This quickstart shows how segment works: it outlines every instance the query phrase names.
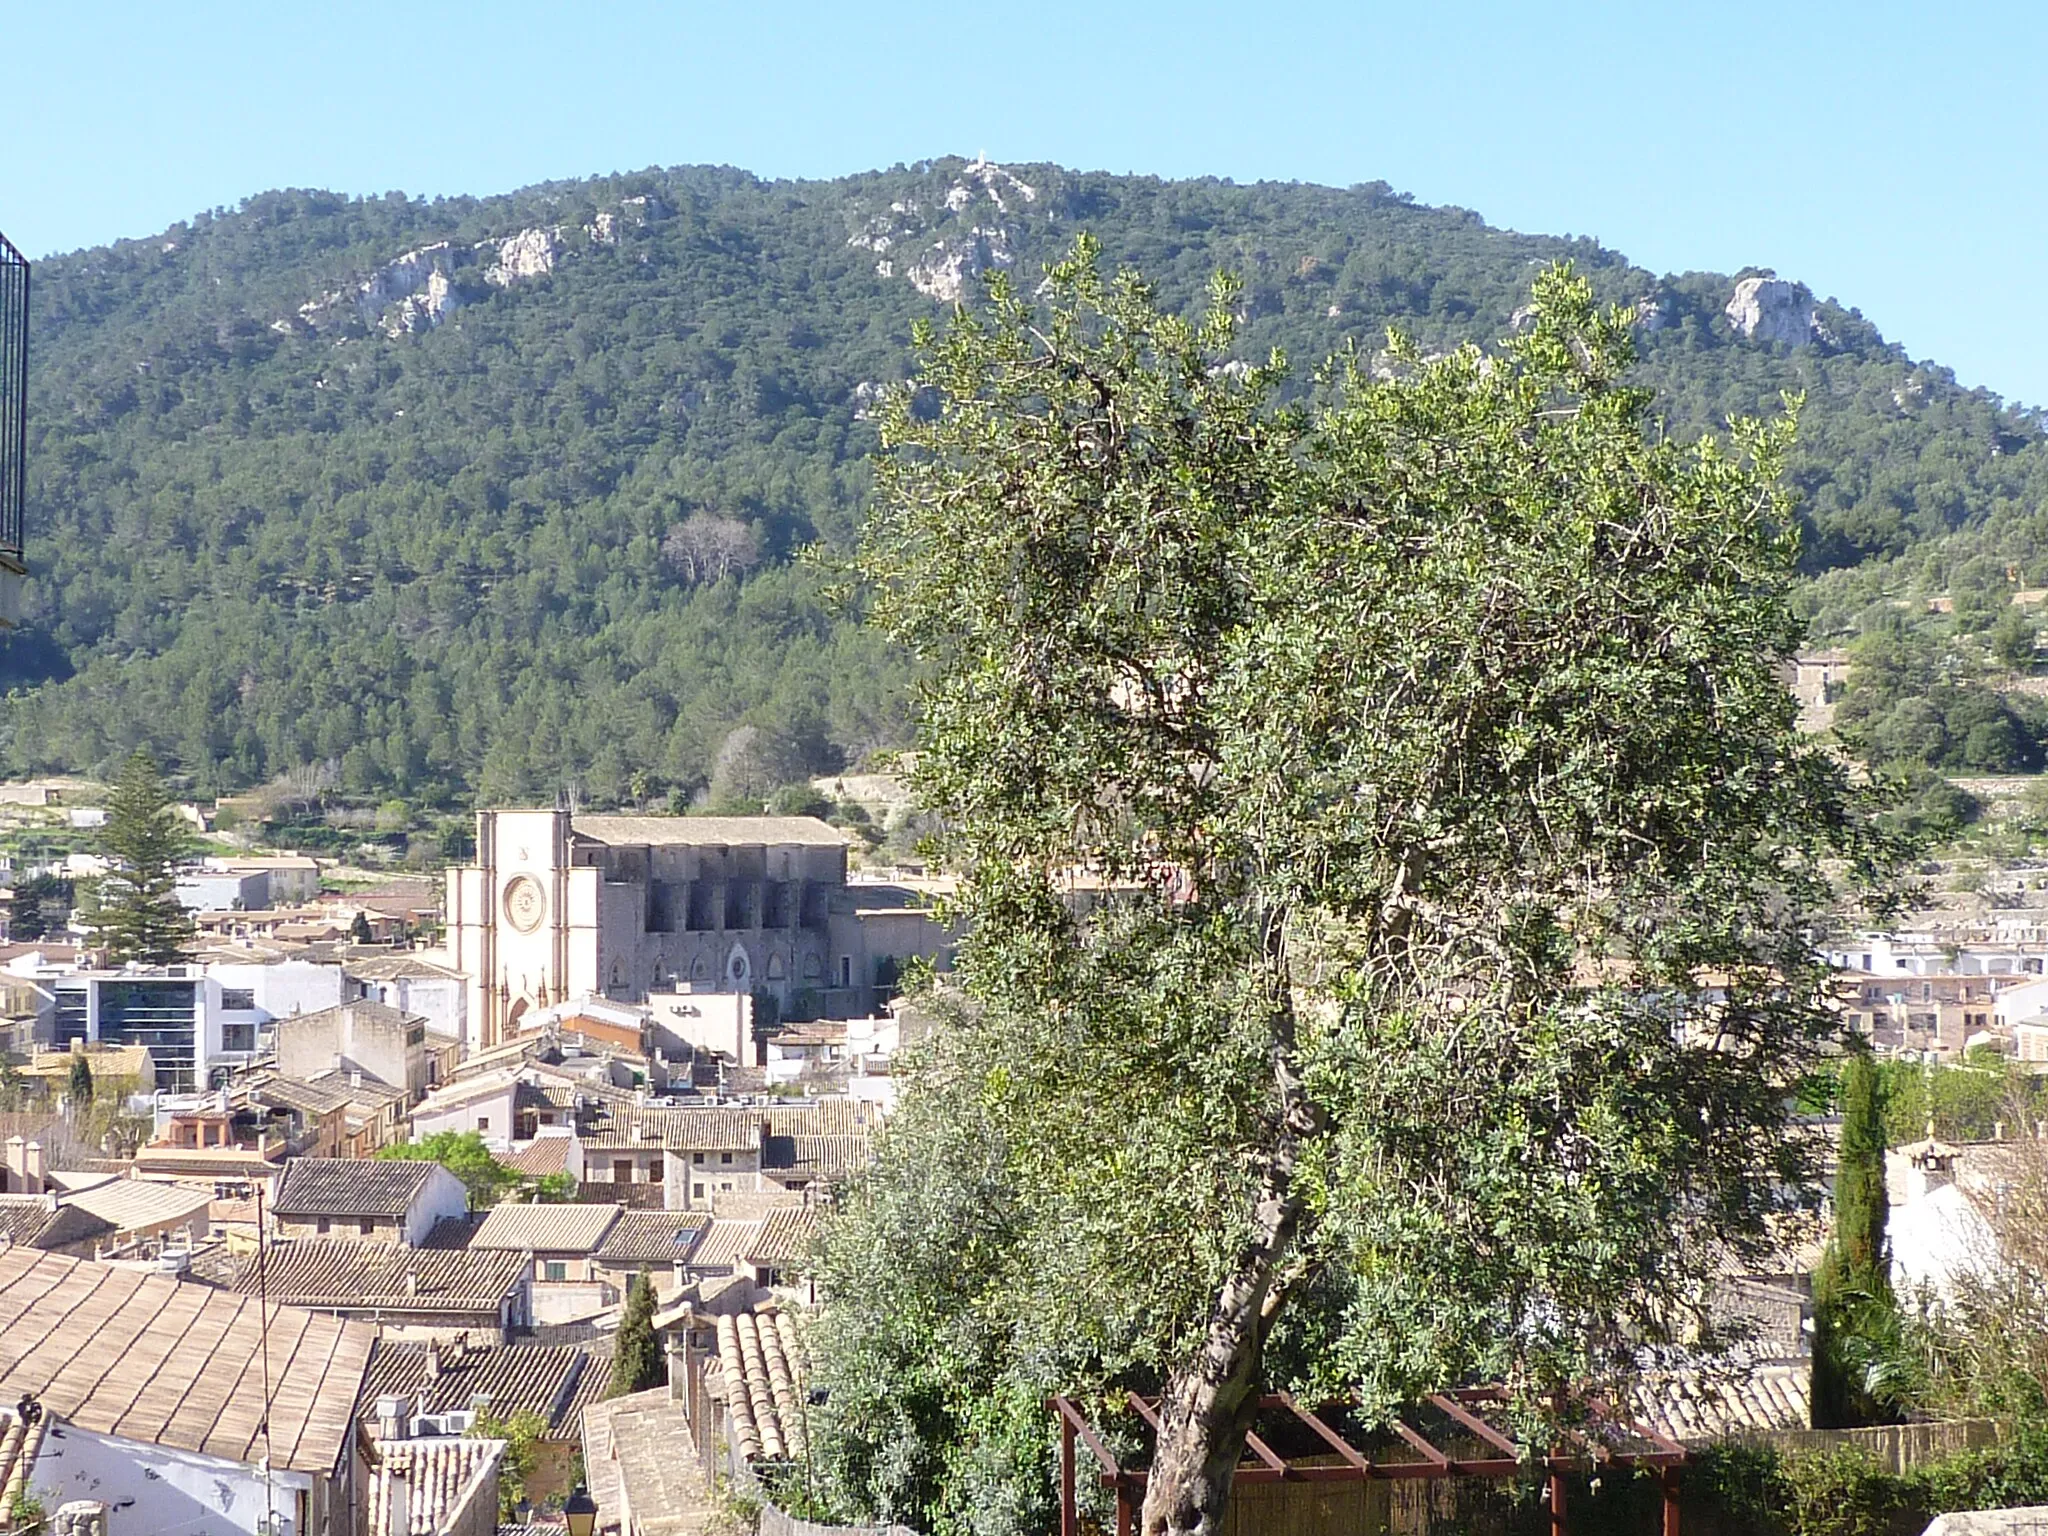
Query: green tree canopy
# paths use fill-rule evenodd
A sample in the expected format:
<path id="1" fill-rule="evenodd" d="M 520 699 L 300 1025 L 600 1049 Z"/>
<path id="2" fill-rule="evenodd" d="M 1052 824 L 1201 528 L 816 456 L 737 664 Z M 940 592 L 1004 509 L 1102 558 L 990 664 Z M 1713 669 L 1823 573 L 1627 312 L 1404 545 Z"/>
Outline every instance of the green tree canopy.
<path id="1" fill-rule="evenodd" d="M 1260 1387 L 1359 1388 L 1377 1404 L 1482 1375 L 1540 1391 L 1629 1366 L 1624 1340 L 1665 1338 L 1725 1255 L 1763 1255 L 1769 1215 L 1811 1169 L 1785 1103 L 1833 1025 L 1801 926 L 1835 895 L 1824 865 L 1878 854 L 1838 763 L 1800 737 L 1776 670 L 1801 636 L 1787 603 L 1797 539 L 1772 479 L 1790 428 L 1738 423 L 1732 447 L 1682 448 L 1645 431 L 1648 398 L 1617 383 L 1631 358 L 1627 315 L 1601 310 L 1569 270 L 1539 279 L 1534 322 L 1503 357 L 1392 348 L 1391 378 L 1346 360 L 1310 405 L 1277 406 L 1284 365 L 1232 356 L 1241 291 L 1223 282 L 1200 325 L 1162 314 L 1135 276 L 1104 280 L 1088 243 L 1050 272 L 1044 313 L 996 281 L 988 308 L 921 336 L 924 396 L 896 395 L 863 566 L 886 630 L 928 666 L 916 780 L 962 871 L 964 1010 L 911 1088 L 997 1125 L 1007 1222 L 904 1346 L 903 1372 L 929 1377 L 961 1310 L 1001 1320 L 981 1390 L 950 1399 L 902 1452 L 872 1443 L 863 1420 L 831 1411 L 841 1467 L 925 1464 L 904 1490 L 856 1476 L 846 1500 L 946 1529 L 970 1525 L 982 1451 L 1051 1387 L 1138 1386 L 1164 1396 L 1143 1522 L 1148 1533 L 1215 1529 Z M 1082 866 L 1125 887 L 1082 918 L 1059 898 L 1059 874 Z M 855 1204 L 827 1251 L 859 1252 L 867 1213 L 897 1209 L 884 1189 Z"/>
<path id="2" fill-rule="evenodd" d="M 98 884 L 89 920 L 108 964 L 119 965 L 134 961 L 156 964 L 175 963 L 187 957 L 195 931 L 191 915 L 176 898 L 174 865 L 189 843 L 173 812 L 157 766 L 146 750 L 129 757 L 108 799 L 100 847 L 112 866 Z"/>
<path id="3" fill-rule="evenodd" d="M 416 1141 L 379 1149 L 376 1157 L 389 1160 L 426 1160 L 438 1162 L 456 1176 L 466 1187 L 472 1210 L 491 1207 L 520 1182 L 518 1175 L 495 1157 L 477 1131 L 459 1132 L 442 1131 Z"/>
<path id="4" fill-rule="evenodd" d="M 648 1272 L 644 1268 L 633 1276 L 615 1338 L 608 1398 L 653 1389 L 666 1379 L 659 1344 L 651 1325 L 656 1300 Z"/>
<path id="5" fill-rule="evenodd" d="M 1897 1327 L 1886 1235 L 1889 1209 L 1885 1178 L 1886 1124 L 1883 1080 L 1867 1049 L 1851 1049 L 1840 1072 L 1841 1133 L 1835 1186 L 1834 1223 L 1828 1246 L 1813 1278 L 1815 1330 L 1812 1370 L 1812 1412 L 1816 1428 L 1842 1428 L 1883 1421 L 1888 1415 L 1873 1389 L 1872 1367 Z"/>

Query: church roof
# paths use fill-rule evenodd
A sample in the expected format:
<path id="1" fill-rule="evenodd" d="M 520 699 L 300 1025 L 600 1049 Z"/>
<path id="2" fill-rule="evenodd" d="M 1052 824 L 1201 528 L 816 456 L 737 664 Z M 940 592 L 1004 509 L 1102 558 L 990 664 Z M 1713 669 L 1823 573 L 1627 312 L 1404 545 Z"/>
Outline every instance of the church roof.
<path id="1" fill-rule="evenodd" d="M 845 846 L 849 840 L 845 834 L 816 817 L 764 817 L 579 815 L 572 819 L 573 834 L 606 845 L 722 846 L 747 845 L 790 845 Z"/>

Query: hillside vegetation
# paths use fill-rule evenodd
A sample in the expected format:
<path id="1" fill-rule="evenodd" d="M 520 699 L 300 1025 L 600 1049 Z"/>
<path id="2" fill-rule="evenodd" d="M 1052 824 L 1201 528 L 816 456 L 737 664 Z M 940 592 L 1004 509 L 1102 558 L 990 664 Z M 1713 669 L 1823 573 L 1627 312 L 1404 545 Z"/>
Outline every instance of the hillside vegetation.
<path id="1" fill-rule="evenodd" d="M 1245 355 L 1285 347 L 1305 388 L 1319 360 L 1350 343 L 1371 353 L 1395 324 L 1432 349 L 1503 336 L 1541 264 L 1569 257 L 1609 300 L 1654 306 L 1639 365 L 1671 432 L 1688 436 L 1803 391 L 1802 443 L 1789 471 L 1806 509 L 1814 613 L 1824 634 L 1851 632 L 1893 592 L 2004 588 L 2048 581 L 2048 453 L 2039 419 L 1906 357 L 1855 311 L 1820 301 L 1806 345 L 1742 337 L 1723 313 L 1738 274 L 1655 277 L 1595 243 L 1498 232 L 1465 210 L 1422 207 L 1380 185 L 1349 188 L 1163 181 L 949 160 L 827 182 L 768 182 L 730 169 L 688 168 L 542 186 L 491 199 L 353 199 L 311 191 L 272 192 L 149 238 L 45 261 L 36 270 L 31 431 L 32 623 L 0 647 L 11 691 L 0 719 L 0 767 L 95 772 L 143 744 L 205 792 L 325 764 L 346 795 L 432 806 L 546 797 L 571 784 L 591 803 L 747 803 L 809 775 L 837 772 L 908 738 L 906 664 L 833 605 L 801 548 L 845 545 L 867 495 L 875 393 L 906 374 L 912 323 L 977 294 L 976 271 L 1009 266 L 1028 281 L 1082 229 L 1154 279 L 1168 305 L 1191 306 L 1218 267 L 1245 275 Z"/>

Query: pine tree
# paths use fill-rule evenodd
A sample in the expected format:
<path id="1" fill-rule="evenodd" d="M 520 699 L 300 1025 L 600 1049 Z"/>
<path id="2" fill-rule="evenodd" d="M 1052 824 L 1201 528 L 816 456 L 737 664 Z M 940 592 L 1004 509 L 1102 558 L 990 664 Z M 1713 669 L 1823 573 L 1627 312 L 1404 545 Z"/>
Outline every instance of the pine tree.
<path id="1" fill-rule="evenodd" d="M 89 1061 L 81 1054 L 73 1057 L 69 1073 L 68 1096 L 74 1106 L 79 1107 L 90 1105 L 93 1101 L 95 1093 L 94 1080 Z"/>
<path id="2" fill-rule="evenodd" d="M 615 1340 L 611 1375 L 607 1397 L 617 1397 L 662 1386 L 663 1372 L 660 1350 L 652 1325 L 655 1300 L 648 1272 L 644 1267 L 632 1281 Z"/>
<path id="3" fill-rule="evenodd" d="M 1840 1081 L 1842 1123 L 1832 1237 L 1813 1278 L 1815 1330 L 1811 1410 L 1816 1428 L 1847 1428 L 1886 1420 L 1890 1412 L 1870 1391 L 1870 1370 L 1896 1320 L 1886 1239 L 1888 1208 L 1884 1166 L 1885 1144 L 1882 1088 L 1877 1069 L 1866 1049 L 1851 1050 L 1843 1065 Z"/>
<path id="4" fill-rule="evenodd" d="M 186 841 L 172 814 L 157 765 L 145 750 L 130 757 L 109 799 L 101 849 L 113 866 L 99 884 L 96 905 L 89 919 L 109 965 L 135 961 L 158 965 L 185 960 L 193 937 L 193 920 L 176 898 L 174 865 Z"/>

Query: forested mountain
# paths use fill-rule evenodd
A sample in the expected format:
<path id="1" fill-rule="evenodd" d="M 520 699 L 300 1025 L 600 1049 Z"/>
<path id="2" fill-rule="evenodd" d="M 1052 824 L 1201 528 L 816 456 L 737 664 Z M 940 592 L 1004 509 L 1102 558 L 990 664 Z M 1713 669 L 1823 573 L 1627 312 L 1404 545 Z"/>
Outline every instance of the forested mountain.
<path id="1" fill-rule="evenodd" d="M 848 539 L 868 485 L 866 403 L 908 371 L 911 324 L 977 292 L 977 271 L 1010 266 L 1027 280 L 1084 229 L 1188 307 L 1218 267 L 1246 277 L 1246 355 L 1285 346 L 1302 374 L 1348 341 L 1373 350 L 1393 323 L 1433 348 L 1505 335 L 1540 263 L 1569 256 L 1609 299 L 1645 305 L 1641 369 L 1674 433 L 1689 435 L 1804 390 L 1802 445 L 1791 472 L 1804 501 L 1819 621 L 1839 631 L 1884 590 L 2048 579 L 2048 450 L 2039 420 L 1905 356 L 1857 313 L 1773 283 L 1759 297 L 1777 303 L 1748 336 L 1723 312 L 1741 274 L 1655 277 L 1595 243 L 1498 232 L 1467 211 L 1423 207 L 1387 189 L 1165 181 L 948 160 L 827 182 L 769 182 L 730 169 L 688 168 L 541 186 L 489 199 L 356 199 L 302 190 L 265 194 L 146 239 L 48 260 L 36 269 L 31 417 L 31 626 L 5 640 L 4 767 L 93 771 L 143 743 L 205 791 L 331 762 L 346 792 L 434 805 L 545 796 L 573 780 L 591 802 L 739 799 L 907 739 L 904 664 L 824 600 L 822 579 L 793 552 Z"/>

